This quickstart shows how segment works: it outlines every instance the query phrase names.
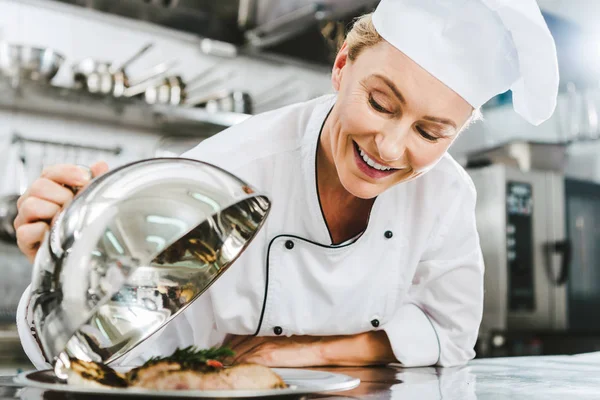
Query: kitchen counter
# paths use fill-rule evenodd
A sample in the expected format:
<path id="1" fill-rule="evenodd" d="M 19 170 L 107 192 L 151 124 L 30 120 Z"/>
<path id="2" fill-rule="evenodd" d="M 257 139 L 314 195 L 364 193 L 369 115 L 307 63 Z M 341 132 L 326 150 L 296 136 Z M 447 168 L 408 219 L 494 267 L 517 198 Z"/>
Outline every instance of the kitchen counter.
<path id="1" fill-rule="evenodd" d="M 394 366 L 383 368 L 345 368 L 325 369 L 330 371 L 347 374 L 361 379 L 361 385 L 352 391 L 308 397 L 312 399 L 386 399 L 419 400 L 442 399 L 446 400 L 529 399 L 600 399 L 600 352 L 575 356 L 530 357 L 483 359 L 475 360 L 463 367 L 451 368 L 419 368 L 405 369 Z M 90 398 L 86 397 L 63 396 L 58 393 L 44 394 L 37 390 L 26 389 L 20 390 L 0 387 L 0 399 L 63 399 Z M 2 372 L 8 371 L 5 367 Z"/>

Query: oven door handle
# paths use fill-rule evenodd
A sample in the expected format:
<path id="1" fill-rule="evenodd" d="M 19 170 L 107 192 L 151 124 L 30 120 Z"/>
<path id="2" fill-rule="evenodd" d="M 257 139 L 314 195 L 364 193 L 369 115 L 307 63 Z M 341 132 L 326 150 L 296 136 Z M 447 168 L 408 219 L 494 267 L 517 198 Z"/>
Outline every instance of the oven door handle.
<path id="1" fill-rule="evenodd" d="M 572 259 L 572 244 L 569 238 L 564 240 L 552 242 L 546 244 L 546 249 L 548 256 L 549 278 L 556 286 L 560 286 L 566 283 L 568 280 L 570 272 L 570 267 Z M 552 256 L 555 252 L 561 255 L 561 268 L 557 278 L 555 278 L 552 272 L 551 263 Z"/>

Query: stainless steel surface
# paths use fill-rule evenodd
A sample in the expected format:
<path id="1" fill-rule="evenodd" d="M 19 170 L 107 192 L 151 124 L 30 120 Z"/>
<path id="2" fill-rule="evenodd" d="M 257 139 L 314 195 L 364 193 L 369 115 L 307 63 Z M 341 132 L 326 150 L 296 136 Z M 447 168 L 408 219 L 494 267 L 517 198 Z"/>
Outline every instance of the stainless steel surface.
<path id="1" fill-rule="evenodd" d="M 316 24 L 320 20 L 324 19 L 329 16 L 320 3 L 312 1 L 295 9 L 291 10 L 287 13 L 265 22 L 252 29 L 245 32 L 246 38 L 251 45 L 258 48 L 268 47 L 282 42 L 305 30 L 308 26 Z"/>
<path id="2" fill-rule="evenodd" d="M 30 316 L 47 359 L 52 361 L 58 374 L 69 357 L 107 362 L 117 359 L 136 346 L 182 311 L 228 269 L 255 236 L 268 214 L 270 203 L 268 199 L 234 176 L 211 165 L 193 160 L 165 158 L 141 161 L 118 168 L 96 179 L 56 218 L 39 250 L 34 263 Z"/>
<path id="3" fill-rule="evenodd" d="M 575 329 L 586 332 L 600 332 L 600 321 L 597 316 L 600 305 L 600 248 L 598 244 L 600 240 L 600 184 L 592 182 L 567 179 L 565 183 L 566 191 L 566 211 L 569 236 L 573 244 L 573 256 L 571 272 L 568 284 L 569 326 Z"/>
<path id="4" fill-rule="evenodd" d="M 15 312 L 16 314 L 16 302 L 13 302 L 13 308 L 5 310 L 12 314 L 10 320 L 0 321 L 0 375 L 13 374 L 34 368 L 27 357 L 21 345 L 17 330 Z M 31 268 L 27 266 L 21 269 L 22 275 L 27 279 L 19 279 L 17 276 L 13 284 L 16 288 L 5 295 L 15 300 L 14 293 L 20 289 L 22 293 L 17 293 L 17 302 L 31 277 Z M 3 298 L 1 303 L 8 304 L 4 298 Z"/>
<path id="5" fill-rule="evenodd" d="M 537 170 L 549 170 L 559 172 L 563 172 L 565 168 L 567 160 L 567 145 L 562 143 L 548 143 L 517 141 L 513 141 L 490 149 L 486 149 L 467 155 L 469 163 L 478 163 L 488 161 L 492 163 L 502 164 L 517 167 L 524 171 Z"/>
<path id="6" fill-rule="evenodd" d="M 28 387 L 72 393 L 114 396 L 137 396 L 170 398 L 174 397 L 197 398 L 224 398 L 228 399 L 235 398 L 298 398 L 310 394 L 330 392 L 340 392 L 350 390 L 359 386 L 361 380 L 346 375 L 325 371 L 316 371 L 304 369 L 280 369 L 274 368 L 274 372 L 278 374 L 290 387 L 283 389 L 251 390 L 220 390 L 216 391 L 198 390 L 162 391 L 133 388 L 118 388 L 100 389 L 67 385 L 56 378 L 51 370 L 32 372 L 24 372 L 17 377 L 15 381 Z"/>
<path id="7" fill-rule="evenodd" d="M 318 22 L 355 17 L 371 11 L 375 8 L 379 0 L 292 0 L 283 2 L 275 0 L 246 0 L 241 2 L 238 14 L 238 19 L 240 26 L 246 29 L 245 34 L 250 44 L 259 48 L 275 45 L 295 36 L 317 25 Z"/>
<path id="8" fill-rule="evenodd" d="M 24 385 L 20 383 L 15 382 L 15 380 L 16 376 L 4 376 L 0 375 L 0 387 L 24 387 Z"/>
<path id="9" fill-rule="evenodd" d="M 534 171 L 524 172 L 517 168 L 497 164 L 481 168 L 467 169 L 477 188 L 478 200 L 476 210 L 477 224 L 486 267 L 485 280 L 484 314 L 481 329 L 481 336 L 484 337 L 494 331 L 519 330 L 563 330 L 567 328 L 566 285 L 555 283 L 561 271 L 561 258 L 553 255 L 548 257 L 545 250 L 547 244 L 565 240 L 564 181 L 563 176 L 555 172 L 547 171 Z M 509 275 L 510 252 L 507 248 L 507 236 L 514 227 L 507 222 L 507 186 L 509 182 L 517 182 L 532 185 L 532 243 L 518 243 L 532 250 L 533 265 L 523 265 L 525 269 L 532 268 L 533 280 L 533 303 L 531 308 L 513 309 L 509 306 L 510 285 L 515 286 Z"/>
<path id="10" fill-rule="evenodd" d="M 47 84 L 53 79 L 64 62 L 65 58 L 53 49 L 45 48 L 39 48 L 25 45 L 15 44 L 10 44 L 2 41 L 0 44 L 0 70 L 2 74 L 11 79 L 13 85 L 18 85 L 22 78 L 41 82 Z"/>
<path id="11" fill-rule="evenodd" d="M 485 400 L 516 399 L 539 400 L 555 399 L 566 400 L 597 399 L 600 382 L 600 354 L 575 356 L 501 358 L 475 360 L 463 367 L 447 368 L 411 368 L 405 369 L 397 366 L 365 368 L 319 368 L 314 370 L 327 371 L 346 375 L 360 379 L 361 383 L 357 388 L 344 392 L 310 395 L 305 398 L 312 399 L 428 400 Z M 0 398 L 5 399 L 17 398 L 30 400 L 47 399 L 65 400 L 75 398 L 66 393 L 54 392 L 45 393 L 43 390 L 26 388 L 18 392 Z"/>

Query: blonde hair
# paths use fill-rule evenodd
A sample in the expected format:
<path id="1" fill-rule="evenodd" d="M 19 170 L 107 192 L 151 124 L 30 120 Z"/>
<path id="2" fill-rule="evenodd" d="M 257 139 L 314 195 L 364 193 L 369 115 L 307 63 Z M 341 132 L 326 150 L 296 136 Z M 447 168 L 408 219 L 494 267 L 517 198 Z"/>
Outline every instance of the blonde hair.
<path id="1" fill-rule="evenodd" d="M 358 17 L 355 21 L 352 28 L 348 33 L 346 37 L 346 42 L 348 46 L 348 58 L 353 61 L 357 58 L 360 53 L 366 48 L 373 46 L 383 41 L 382 37 L 376 30 L 372 20 L 372 14 L 365 14 L 365 15 Z"/>

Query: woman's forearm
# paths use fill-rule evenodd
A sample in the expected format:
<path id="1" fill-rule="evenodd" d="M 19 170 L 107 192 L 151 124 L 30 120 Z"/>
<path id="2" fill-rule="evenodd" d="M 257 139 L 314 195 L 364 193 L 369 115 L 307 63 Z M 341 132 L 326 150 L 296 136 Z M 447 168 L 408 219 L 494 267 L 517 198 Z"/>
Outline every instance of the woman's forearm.
<path id="1" fill-rule="evenodd" d="M 397 362 L 395 357 L 387 335 L 384 331 L 374 331 L 350 336 L 341 336 L 323 337 L 320 343 L 323 360 L 323 365 L 348 366 L 357 366 L 378 365 Z"/>

